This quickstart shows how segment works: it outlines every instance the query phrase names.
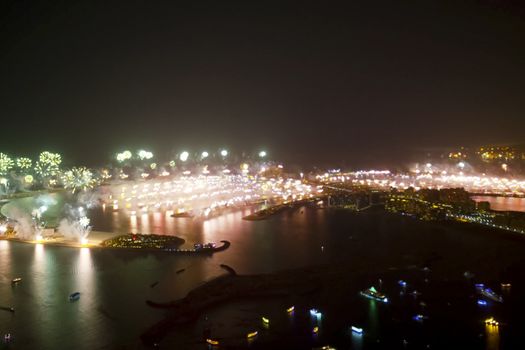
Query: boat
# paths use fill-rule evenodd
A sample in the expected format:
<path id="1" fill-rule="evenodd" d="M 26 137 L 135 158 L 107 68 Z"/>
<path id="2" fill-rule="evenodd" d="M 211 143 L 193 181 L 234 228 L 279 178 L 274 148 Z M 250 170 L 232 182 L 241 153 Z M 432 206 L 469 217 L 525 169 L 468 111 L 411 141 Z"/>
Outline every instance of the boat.
<path id="1" fill-rule="evenodd" d="M 210 243 L 200 244 L 194 244 L 194 250 L 197 251 L 213 251 L 217 246 L 215 242 L 208 242 Z"/>
<path id="2" fill-rule="evenodd" d="M 178 212 L 180 213 L 175 213 L 171 215 L 171 217 L 178 218 L 192 218 L 195 216 L 190 212 Z"/>
<path id="3" fill-rule="evenodd" d="M 370 288 L 360 292 L 361 295 L 368 298 L 386 303 L 388 302 L 388 298 L 383 294 L 379 292 L 372 286 Z"/>
<path id="4" fill-rule="evenodd" d="M 407 282 L 403 280 L 399 280 L 398 283 L 401 287 L 405 288 L 407 286 Z"/>
<path id="5" fill-rule="evenodd" d="M 351 326 L 351 329 L 353 333 L 359 334 L 363 334 L 363 329 L 359 327 L 353 326 Z"/>
<path id="6" fill-rule="evenodd" d="M 480 299 L 478 301 L 477 299 L 477 304 L 481 306 L 485 306 L 487 305 L 487 301 Z"/>
<path id="7" fill-rule="evenodd" d="M 418 314 L 414 316 L 413 315 L 412 319 L 417 322 L 424 322 L 422 321 L 428 319 L 428 316 L 425 316 L 421 314 Z"/>
<path id="8" fill-rule="evenodd" d="M 409 293 L 415 297 L 417 297 L 421 295 L 422 293 L 416 290 L 412 291 L 411 293 Z"/>
<path id="9" fill-rule="evenodd" d="M 11 335 L 10 333 L 6 333 L 4 336 L 4 341 L 7 343 L 11 341 Z"/>
<path id="10" fill-rule="evenodd" d="M 314 308 L 313 308 L 309 310 L 310 315 L 317 318 L 321 318 L 322 317 L 322 313 L 316 309 Z"/>
<path id="11" fill-rule="evenodd" d="M 206 342 L 211 345 L 214 346 L 215 346 L 219 345 L 219 341 L 212 339 L 208 338 L 207 340 L 206 338 Z"/>
<path id="12" fill-rule="evenodd" d="M 247 336 L 248 339 L 256 337 L 258 335 L 258 331 L 253 331 L 255 332 L 248 333 Z"/>
<path id="13" fill-rule="evenodd" d="M 268 318 L 264 317 L 262 317 L 262 322 L 267 325 L 268 325 L 270 321 L 269 320 Z"/>
<path id="14" fill-rule="evenodd" d="M 12 284 L 16 284 L 20 282 L 22 279 L 23 278 L 18 277 L 16 279 L 15 277 L 12 281 Z"/>
<path id="15" fill-rule="evenodd" d="M 315 335 L 316 334 L 319 332 L 319 327 L 317 326 L 315 326 L 312 331 Z"/>
<path id="16" fill-rule="evenodd" d="M 468 279 L 472 279 L 475 275 L 471 272 L 469 271 L 465 271 L 463 275 L 464 275 L 464 277 Z"/>
<path id="17" fill-rule="evenodd" d="M 2 310 L 14 313 L 15 311 L 16 310 L 12 307 L 6 307 L 2 306 L 1 305 L 0 310 Z"/>
<path id="18" fill-rule="evenodd" d="M 511 287 L 511 283 L 501 283 L 501 288 L 509 288 Z"/>
<path id="19" fill-rule="evenodd" d="M 184 267 L 183 269 L 178 270 L 177 269 L 176 274 L 179 274 L 185 271 L 186 270 Z"/>
<path id="20" fill-rule="evenodd" d="M 294 306 L 289 307 L 286 311 L 288 312 L 286 313 L 290 313 L 294 312 Z"/>
<path id="21" fill-rule="evenodd" d="M 80 292 L 75 292 L 69 295 L 69 299 L 70 301 L 74 301 L 79 300 L 80 296 Z"/>
<path id="22" fill-rule="evenodd" d="M 493 317 L 491 317 L 485 320 L 485 322 L 486 325 L 494 326 L 498 326 L 499 325 L 499 321 L 498 323 Z"/>
<path id="23" fill-rule="evenodd" d="M 476 284 L 475 286 L 478 293 L 485 297 L 494 301 L 502 303 L 503 301 L 503 297 L 497 294 L 489 288 L 484 286 L 484 284 Z"/>

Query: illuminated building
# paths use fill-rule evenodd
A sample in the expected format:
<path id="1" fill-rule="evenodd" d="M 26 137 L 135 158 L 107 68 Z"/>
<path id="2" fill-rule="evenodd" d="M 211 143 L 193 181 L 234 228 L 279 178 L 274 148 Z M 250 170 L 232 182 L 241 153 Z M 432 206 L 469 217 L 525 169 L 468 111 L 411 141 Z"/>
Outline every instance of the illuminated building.
<path id="1" fill-rule="evenodd" d="M 511 147 L 505 146 L 484 146 L 480 147 L 477 153 L 483 161 L 487 162 L 496 161 L 506 161 L 513 160 L 517 158 L 517 153 L 515 149 Z"/>
<path id="2" fill-rule="evenodd" d="M 453 151 L 448 154 L 448 158 L 452 160 L 464 160 L 468 158 L 467 151 L 464 147 L 462 147 L 458 150 Z"/>

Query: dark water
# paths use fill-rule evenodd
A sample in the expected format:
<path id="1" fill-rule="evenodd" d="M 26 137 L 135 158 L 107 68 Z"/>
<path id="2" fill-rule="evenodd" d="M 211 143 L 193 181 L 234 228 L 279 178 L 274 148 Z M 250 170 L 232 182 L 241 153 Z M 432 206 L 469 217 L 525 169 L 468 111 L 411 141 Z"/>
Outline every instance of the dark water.
<path id="1" fill-rule="evenodd" d="M 224 263 L 234 267 L 238 273 L 261 273 L 334 262 L 348 266 L 365 263 L 371 272 L 361 272 L 348 282 L 355 291 L 343 296 L 326 294 L 314 301 L 324 313 L 322 331 L 317 337 L 309 335 L 311 321 L 307 314 L 307 305 L 297 305 L 295 316 L 289 317 L 284 311 L 287 300 L 243 300 L 216 308 L 194 324 L 176 329 L 161 342 L 162 348 L 207 349 L 201 338 L 203 327 L 211 327 L 213 335 L 239 347 L 248 347 L 245 333 L 259 328 L 261 336 L 249 346 L 255 348 L 282 348 L 274 344 L 277 338 L 285 348 L 309 348 L 329 343 L 341 348 L 403 348 L 403 339 L 407 340 L 407 348 L 431 347 L 436 348 L 468 347 L 483 349 L 514 348 L 521 338 L 523 304 L 519 298 L 524 292 L 522 277 L 525 241 L 520 237 L 468 226 L 427 223 L 380 212 L 351 213 L 346 211 L 300 208 L 263 221 L 244 221 L 240 218 L 250 210 L 233 212 L 205 221 L 172 218 L 160 212 L 130 219 L 117 213 L 99 211 L 91 213 L 94 229 L 175 234 L 187 239 L 188 244 L 226 239 L 233 243 L 229 249 L 210 257 L 175 256 L 163 253 L 122 252 L 42 246 L 0 241 L 0 305 L 16 307 L 16 314 L 0 311 L 0 331 L 12 333 L 14 340 L 7 349 L 141 349 L 139 335 L 147 328 L 164 317 L 165 311 L 147 308 L 145 300 L 165 301 L 179 298 L 205 281 L 224 273 L 218 265 Z M 489 283 L 498 293 L 500 280 L 511 281 L 513 286 L 503 305 L 489 304 L 485 310 L 477 307 L 471 285 L 463 276 L 465 270 L 473 271 L 477 281 Z M 409 320 L 419 309 L 419 299 L 401 295 L 396 281 L 401 278 L 406 279 L 411 288 L 417 288 L 428 305 L 429 320 L 421 324 Z M 378 277 L 383 279 L 383 289 L 393 301 L 386 305 L 359 298 L 357 291 L 378 283 Z M 493 314 L 505 323 L 497 331 L 485 328 L 482 319 Z M 353 337 L 347 330 L 352 323 L 365 327 L 366 335 Z M 272 317 L 271 329 L 261 328 L 260 317 L 263 313 Z M 70 303 L 67 296 L 74 291 L 81 291 L 80 301 Z M 19 285 L 12 287 L 9 280 L 19 276 L 24 279 Z M 433 271 L 428 276 L 420 269 L 429 265 Z M 153 289 L 149 285 L 159 281 Z"/>

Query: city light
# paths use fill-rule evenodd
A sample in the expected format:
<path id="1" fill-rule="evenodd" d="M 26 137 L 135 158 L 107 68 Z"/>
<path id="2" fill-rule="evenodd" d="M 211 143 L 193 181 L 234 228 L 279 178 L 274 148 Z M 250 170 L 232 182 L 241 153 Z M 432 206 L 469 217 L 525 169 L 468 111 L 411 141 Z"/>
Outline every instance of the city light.
<path id="1" fill-rule="evenodd" d="M 260 151 L 259 153 L 259 157 L 262 158 L 266 157 L 267 153 L 266 151 Z"/>
<path id="2" fill-rule="evenodd" d="M 182 162 L 186 162 L 188 160 L 189 154 L 187 151 L 184 151 L 180 154 L 179 158 Z"/>
<path id="3" fill-rule="evenodd" d="M 194 215 L 206 217 L 227 207 L 241 207 L 265 200 L 271 200 L 276 204 L 305 199 L 310 199 L 319 193 L 319 189 L 299 180 L 291 178 L 269 178 L 248 176 L 244 173 L 236 174 L 226 169 L 215 175 L 210 175 L 206 168 L 194 175 L 190 170 L 185 170 L 180 177 L 172 178 L 162 178 L 131 181 L 123 183 L 115 183 L 107 188 L 107 193 L 102 200 L 107 205 L 116 208 L 122 208 L 128 212 L 156 210 L 161 209 L 179 211 L 191 211 Z"/>
<path id="4" fill-rule="evenodd" d="M 226 157 L 228 155 L 228 151 L 224 149 L 220 151 L 220 153 L 222 157 Z"/>
<path id="5" fill-rule="evenodd" d="M 137 154 L 141 161 L 142 160 L 147 160 L 153 158 L 153 153 L 148 151 L 142 150 L 140 150 Z"/>
<path id="6" fill-rule="evenodd" d="M 117 153 L 116 158 L 118 162 L 123 162 L 132 158 L 132 154 L 131 151 L 127 150 L 124 151 L 120 153 Z"/>

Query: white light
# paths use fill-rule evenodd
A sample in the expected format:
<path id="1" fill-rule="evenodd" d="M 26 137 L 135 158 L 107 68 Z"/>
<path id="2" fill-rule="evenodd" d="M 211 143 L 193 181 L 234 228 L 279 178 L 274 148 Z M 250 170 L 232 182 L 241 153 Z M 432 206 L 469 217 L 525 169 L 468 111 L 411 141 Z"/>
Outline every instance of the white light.
<path id="1" fill-rule="evenodd" d="M 204 159 L 208 157 L 209 155 L 210 154 L 206 151 L 203 151 L 201 154 L 201 158 Z"/>
<path id="2" fill-rule="evenodd" d="M 187 151 L 183 151 L 180 155 L 179 159 L 183 162 L 187 161 L 188 157 L 189 157 L 189 153 Z"/>
<path id="3" fill-rule="evenodd" d="M 220 154 L 222 155 L 220 156 L 226 157 L 228 155 L 228 151 L 226 150 L 221 150 Z"/>
<path id="4" fill-rule="evenodd" d="M 458 165 L 462 170 L 465 166 L 465 163 L 463 162 L 459 162 Z"/>
<path id="5" fill-rule="evenodd" d="M 141 149 L 138 153 L 139 158 L 142 160 L 147 159 L 151 159 L 153 157 L 153 153 L 148 151 L 142 150 Z"/>
<path id="6" fill-rule="evenodd" d="M 267 154 L 266 151 L 260 151 L 259 153 L 259 157 L 263 158 L 266 157 Z"/>

